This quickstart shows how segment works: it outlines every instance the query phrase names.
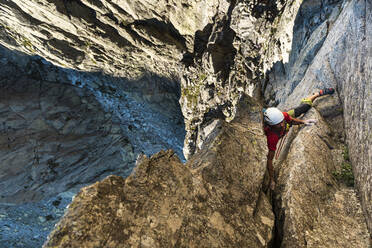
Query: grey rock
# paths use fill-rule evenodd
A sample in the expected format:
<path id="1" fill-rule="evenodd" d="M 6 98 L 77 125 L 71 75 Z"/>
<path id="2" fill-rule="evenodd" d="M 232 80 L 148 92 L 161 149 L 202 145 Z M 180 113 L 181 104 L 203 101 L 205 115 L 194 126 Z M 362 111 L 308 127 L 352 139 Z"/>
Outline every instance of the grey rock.
<path id="1" fill-rule="evenodd" d="M 288 220 L 282 229 L 283 244 L 295 244 L 299 247 L 306 246 L 300 236 L 305 238 L 308 246 L 341 246 L 349 242 L 364 246 L 366 234 L 358 203 L 352 190 L 338 189 L 339 185 L 331 179 L 331 172 L 341 160 L 341 146 L 348 145 L 362 208 L 371 233 L 371 117 L 371 85 L 370 81 L 371 57 L 371 1 L 322 0 L 310 1 L 159 1 L 121 1 L 117 4 L 109 1 L 14 1 L 0 2 L 0 42 L 4 47 L 31 55 L 36 54 L 60 66 L 53 66 L 41 58 L 21 56 L 15 52 L 1 48 L 1 75 L 17 75 L 16 80 L 0 77 L 0 85 L 28 85 L 23 89 L 17 89 L 18 97 L 8 97 L 6 103 L 0 102 L 0 116 L 5 116 L 7 125 L 3 125 L 3 134 L 17 134 L 17 140 L 1 136 L 4 164 L 13 165 L 17 173 L 5 166 L 7 176 L 17 176 L 24 161 L 28 161 L 27 173 L 34 182 L 26 190 L 15 191 L 9 186 L 6 202 L 13 197 L 20 201 L 26 193 L 41 190 L 54 194 L 68 190 L 77 191 L 79 187 L 113 172 L 128 176 L 138 154 L 146 154 L 137 159 L 139 164 L 163 148 L 173 148 L 179 155 L 183 148 L 185 157 L 198 164 L 209 144 L 217 139 L 227 120 L 235 129 L 240 114 L 237 108 L 241 95 L 248 94 L 257 102 L 286 109 L 296 106 L 300 99 L 324 87 L 336 87 L 337 97 L 318 99 L 315 108 L 324 120 L 318 126 L 305 128 L 295 135 L 284 152 L 292 160 L 297 150 L 301 151 L 307 142 L 313 144 L 309 149 L 309 153 L 331 154 L 333 160 L 319 161 L 319 170 L 304 187 L 295 183 L 312 167 L 306 167 L 293 177 L 288 176 L 293 161 L 287 159 L 280 174 L 281 185 L 295 185 L 300 190 L 277 189 L 278 196 L 285 204 L 294 203 L 288 211 L 305 221 Z M 55 155 L 66 153 L 81 145 L 77 139 L 63 141 L 63 147 L 58 148 L 59 140 L 51 140 L 51 134 L 84 136 L 89 152 L 98 156 L 88 157 L 80 150 L 64 159 Z M 36 86 L 27 83 L 43 85 L 50 90 L 36 105 L 35 98 L 19 93 L 28 89 L 37 92 Z M 73 164 L 88 165 L 98 173 L 81 173 L 84 183 L 76 182 L 78 172 L 64 168 Z M 346 230 L 354 229 L 342 238 L 336 240 L 336 228 L 330 221 L 333 217 Z M 61 174 L 54 174 L 56 164 L 63 165 L 62 173 L 67 173 L 66 181 L 75 182 L 68 186 L 51 187 L 62 183 Z M 147 233 L 141 241 L 143 246 L 155 246 L 157 240 Z M 317 208 L 324 217 L 312 220 L 298 212 L 299 207 L 317 217 Z M 60 96 L 66 96 L 59 100 L 85 111 L 69 113 L 71 108 L 54 100 Z M 329 201 L 312 194 L 304 194 L 308 188 L 313 189 Z M 44 167 L 34 166 L 35 152 L 44 156 L 36 157 Z M 343 214 L 344 221 L 331 213 L 332 208 Z M 16 189 L 26 181 L 19 177 L 14 184 Z M 321 136 L 310 140 L 314 129 Z M 31 98 L 29 107 L 21 101 Z M 245 185 L 256 194 L 255 186 Z M 0 186 L 11 185 L 6 179 Z M 28 140 L 28 133 L 38 136 Z M 268 239 L 256 237 L 264 244 Z M 102 156 L 107 167 L 101 167 Z M 183 121 L 187 132 L 184 139 Z M 361 238 L 354 242 L 359 231 Z M 181 118 L 179 101 L 184 119 Z M 8 154 L 13 149 L 18 153 Z M 312 155 L 306 163 L 316 156 Z"/>
<path id="2" fill-rule="evenodd" d="M 308 68 L 302 80 L 284 102 L 278 105 L 281 107 L 288 106 L 295 106 L 298 101 L 303 97 L 319 89 L 326 87 L 335 87 L 341 103 L 347 143 L 349 147 L 351 160 L 353 165 L 353 170 L 355 174 L 356 184 L 362 202 L 362 206 L 365 214 L 370 232 L 371 232 L 371 225 L 372 211 L 370 202 L 372 198 L 371 187 L 371 161 L 370 157 L 372 147 L 370 144 L 371 140 L 370 131 L 372 123 L 372 119 L 368 114 L 371 110 L 371 100 L 372 85 L 369 78 L 371 63 L 371 32 L 366 31 L 371 29 L 370 24 L 372 9 L 368 1 L 353 1 L 344 3 L 342 10 L 336 21 L 332 24 L 326 39 Z M 335 112 L 340 112 L 336 107 Z M 278 92 L 282 91 L 279 87 Z"/>
<path id="3" fill-rule="evenodd" d="M 2 36 L 1 43 L 29 54 L 38 54 L 59 65 L 86 71 L 103 70 L 108 73 L 133 79 L 140 77 L 146 71 L 157 72 L 162 75 L 172 76 L 174 72 L 171 68 L 176 67 L 183 54 L 191 51 L 194 44 L 193 37 L 196 31 L 204 28 L 212 20 L 220 1 L 199 2 L 195 1 L 135 1 L 122 1 L 118 2 L 102 1 L 57 2 L 43 1 L 32 2 L 15 0 L 17 1 L 5 1 L 0 4 L 3 10 L 0 15 Z"/>
<path id="4" fill-rule="evenodd" d="M 44 216 L 40 216 L 38 219 L 41 223 L 45 223 L 46 222 L 46 218 Z"/>
<path id="5" fill-rule="evenodd" d="M 95 106 L 94 112 L 98 113 L 103 111 L 94 98 L 87 91 L 69 86 L 64 86 L 48 83 L 41 83 L 21 78 L 13 82 L 11 89 L 7 84 L 2 84 L 1 101 L 8 106 L 7 115 L 2 115 L 3 130 L 1 155 L 3 159 L 1 163 L 1 202 L 12 202 L 19 203 L 32 200 L 38 200 L 69 189 L 75 185 L 86 184 L 98 175 L 112 171 L 126 160 L 126 166 L 130 166 L 130 162 L 134 159 L 130 153 L 126 154 L 127 158 L 123 160 L 119 155 L 118 151 L 127 143 L 123 132 L 117 139 L 111 131 L 112 127 L 120 124 L 107 120 L 97 121 L 85 104 L 77 105 L 68 100 L 70 96 L 76 96 L 75 90 Z M 13 104 L 27 103 L 24 108 L 14 111 Z M 48 102 L 50 111 L 40 108 L 41 102 Z M 108 125 L 108 132 L 95 130 L 102 125 Z M 102 161 L 113 161 L 109 168 L 102 166 Z M 106 150 L 96 151 L 97 147 L 106 146 Z M 75 119 L 74 126 L 67 119 Z M 87 163 L 90 163 L 90 170 L 87 170 Z"/>
<path id="6" fill-rule="evenodd" d="M 275 166 L 278 172 L 278 182 L 276 190 L 276 201 L 274 205 L 276 210 L 277 238 L 282 247 L 346 247 L 352 244 L 356 247 L 369 247 L 370 243 L 368 230 L 363 212 L 355 190 L 338 184 L 335 180 L 332 172 L 336 172 L 337 162 L 342 160 L 342 153 L 335 154 L 335 150 L 342 150 L 342 146 L 329 136 L 331 132 L 322 117 L 315 110 L 311 110 L 305 117 L 319 119 L 316 125 L 293 130 L 288 139 L 292 141 L 285 150 L 289 149 L 282 155 L 283 160 Z"/>
<path id="7" fill-rule="evenodd" d="M 161 81 L 160 76 L 150 75 L 138 81 L 136 86 L 132 87 L 127 79 L 118 79 L 100 74 L 84 73 L 57 67 L 40 58 L 29 57 L 21 53 L 12 52 L 4 48 L 0 48 L 0 53 L 11 62 L 1 67 L 1 114 L 0 129 L 3 134 L 0 138 L 2 146 L 0 150 L 3 159 L 0 164 L 1 186 L 0 201 L 21 203 L 32 200 L 36 201 L 67 190 L 74 187 L 78 188 L 113 173 L 125 176 L 129 174 L 134 165 L 136 154 L 141 153 L 152 154 L 164 148 L 174 148 L 182 158 L 183 126 L 177 95 L 177 87 L 169 80 Z M 144 91 L 156 98 L 156 102 L 147 101 L 143 96 Z M 100 90 L 91 91 L 90 82 L 100 83 Z M 145 80 L 160 82 L 156 85 L 145 86 Z M 37 77 L 33 78 L 28 73 L 31 69 Z M 49 77 L 55 81 L 48 81 Z M 21 66 L 26 62 L 26 67 Z"/>

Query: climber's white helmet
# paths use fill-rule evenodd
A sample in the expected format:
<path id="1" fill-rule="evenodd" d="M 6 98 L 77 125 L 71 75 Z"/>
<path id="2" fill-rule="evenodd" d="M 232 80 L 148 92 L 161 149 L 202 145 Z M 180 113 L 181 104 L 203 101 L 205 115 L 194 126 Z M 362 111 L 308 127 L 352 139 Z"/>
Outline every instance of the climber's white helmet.
<path id="1" fill-rule="evenodd" d="M 268 107 L 264 113 L 264 118 L 265 122 L 269 125 L 275 125 L 283 121 L 284 117 L 283 113 L 277 108 L 273 107 L 269 108 Z"/>

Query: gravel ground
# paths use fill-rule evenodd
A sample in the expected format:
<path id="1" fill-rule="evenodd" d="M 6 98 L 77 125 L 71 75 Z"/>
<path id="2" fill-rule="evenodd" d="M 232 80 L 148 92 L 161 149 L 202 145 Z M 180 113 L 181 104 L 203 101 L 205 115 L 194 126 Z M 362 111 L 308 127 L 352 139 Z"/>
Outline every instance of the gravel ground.
<path id="1" fill-rule="evenodd" d="M 57 196 L 38 202 L 19 205 L 0 203 L 0 248 L 35 248 L 42 247 L 43 243 L 45 242 L 48 235 L 53 229 L 55 225 L 63 215 L 68 205 L 72 200 L 72 199 L 75 194 L 72 192 L 65 192 L 57 195 Z"/>

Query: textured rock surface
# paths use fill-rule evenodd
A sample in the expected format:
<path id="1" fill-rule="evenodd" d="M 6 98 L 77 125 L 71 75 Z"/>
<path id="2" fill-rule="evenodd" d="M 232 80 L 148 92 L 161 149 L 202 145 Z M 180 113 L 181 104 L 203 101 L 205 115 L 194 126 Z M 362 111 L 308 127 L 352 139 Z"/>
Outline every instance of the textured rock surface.
<path id="1" fill-rule="evenodd" d="M 125 176 L 129 174 L 138 153 L 151 154 L 165 147 L 175 147 L 182 145 L 182 124 L 177 131 L 177 110 L 172 107 L 171 88 L 164 92 L 155 86 L 152 93 L 145 95 L 128 87 L 119 86 L 125 79 L 112 79 L 99 75 L 92 75 L 61 69 L 50 64 L 39 58 L 34 58 L 1 49 L 3 56 L 1 70 L 1 97 L 0 101 L 1 117 L 1 176 L 1 185 L 0 202 L 21 202 L 40 199 L 69 189 L 75 186 L 80 187 L 113 173 Z M 173 105 L 177 103 L 175 95 L 173 95 Z M 161 109 L 169 107 L 161 113 L 157 113 Z M 143 87 L 142 92 L 151 90 Z M 180 137 L 176 137 L 181 129 Z M 168 130 L 161 129 L 168 126 Z M 168 104 L 163 106 L 168 99 Z M 132 94 L 127 93 L 130 89 Z"/>
<path id="2" fill-rule="evenodd" d="M 314 130 L 307 128 L 292 137 L 294 144 L 288 147 L 288 158 L 279 172 L 281 188 L 277 190 L 277 225 L 281 220 L 281 213 L 288 217 L 282 226 L 277 226 L 274 245 L 288 245 L 293 242 L 299 246 L 341 246 L 349 241 L 364 247 L 365 233 L 359 209 L 352 190 L 340 189 L 331 176 L 334 162 L 318 162 L 319 170 L 304 186 L 297 183 L 318 167 L 309 166 L 317 153 L 324 155 L 330 146 L 336 161 L 341 153 L 336 142 L 345 142 L 344 126 L 356 180 L 356 185 L 371 234 L 371 119 L 371 44 L 371 1 L 336 0 L 294 1 L 165 1 L 93 1 L 0 1 L 0 44 L 12 50 L 20 50 L 28 54 L 37 54 L 62 67 L 54 67 L 37 56 L 19 58 L 17 53 L 1 49 L 1 84 L 36 82 L 40 85 L 69 84 L 53 88 L 60 93 L 72 87 L 78 96 L 91 96 L 79 109 L 92 105 L 98 117 L 103 113 L 118 129 L 128 141 L 129 154 L 144 153 L 148 155 L 169 146 L 179 152 L 182 148 L 182 123 L 177 103 L 179 96 L 187 131 L 184 149 L 186 158 L 198 152 L 188 163 L 193 178 L 219 185 L 223 193 L 228 186 L 228 191 L 239 198 L 235 184 L 248 188 L 252 202 L 256 201 L 263 171 L 252 173 L 259 176 L 252 178 L 244 171 L 253 184 L 243 184 L 233 176 L 222 177 L 219 181 L 212 181 L 225 173 L 225 167 L 218 162 L 224 151 L 216 142 L 222 137 L 219 130 L 229 130 L 223 119 L 230 121 L 235 118 L 237 101 L 244 92 L 257 100 L 286 109 L 295 106 L 300 99 L 323 87 L 335 87 L 338 93 L 334 103 L 319 101 L 318 110 L 331 127 L 330 131 L 322 124 Z M 27 105 L 14 102 L 0 106 L 6 115 L 2 116 L 9 125 L 3 125 L 2 138 L 5 152 L 13 141 L 5 134 L 24 129 L 37 112 L 31 112 Z M 63 109 L 57 115 L 42 116 L 55 133 L 60 133 L 68 122 Z M 27 151 L 28 167 L 40 150 L 33 148 L 47 145 L 38 141 L 16 146 L 18 154 Z M 52 185 L 48 180 L 58 178 L 48 164 L 47 155 L 44 160 L 44 167 L 34 169 L 34 177 Z M 213 212 L 207 212 L 215 227 L 226 222 L 228 217 L 213 208 Z M 264 225 L 255 227 L 260 229 L 258 240 L 264 245 L 269 239 Z M 236 132 L 236 142 L 240 144 L 241 132 L 238 119 L 230 125 Z M 354 230 L 337 240 L 337 231 L 330 218 L 344 228 L 343 233 Z M 291 167 L 292 162 L 298 166 L 297 150 L 305 158 L 306 168 Z M 241 158 L 229 157 L 231 164 L 242 164 Z M 16 186 L 34 190 L 38 184 Z M 23 90 L 38 91 L 34 85 L 27 85 Z M 155 240 L 152 236 L 143 243 L 151 246 Z M 344 219 L 335 216 L 331 209 L 344 214 Z M 4 155 L 9 163 L 16 163 L 19 156 L 13 159 Z M 200 199 L 187 195 L 186 199 L 200 203 Z M 98 148 L 90 150 L 97 154 L 106 153 Z M 230 149 L 242 149 L 226 141 Z M 226 228 L 221 242 L 228 240 L 224 235 L 230 231 Z M 97 175 L 108 172 L 99 167 Z M 3 195 L 9 200 L 14 192 Z M 200 187 L 193 184 L 193 190 L 198 191 Z M 123 158 L 133 161 L 133 155 Z M 122 159 L 116 154 L 115 163 Z M 258 150 L 260 157 L 266 150 Z M 201 221 L 197 224 L 202 227 L 206 222 Z M 181 204 L 180 211 L 188 208 Z M 102 129 L 102 134 L 106 135 L 108 130 Z M 46 186 L 40 186 L 41 190 L 48 190 Z M 53 150 L 50 156 L 58 157 Z M 65 67 L 87 71 L 80 72 Z M 56 104 L 54 98 L 47 102 Z M 15 178 L 23 175 L 12 173 Z M 218 213 L 224 217 L 222 223 Z M 329 229 L 324 229 L 324 225 L 330 225 Z M 110 171 L 111 164 L 105 164 Z M 124 173 L 126 167 L 120 164 Z M 216 198 L 210 198 L 214 205 Z M 352 241 L 359 234 L 360 239 Z M 216 144 L 219 149 L 212 151 Z M 106 126 L 105 122 L 96 125 Z M 23 115 L 29 119 L 21 120 Z M 48 187 L 53 192 L 57 189 Z M 210 237 L 217 237 L 213 232 Z"/>
<path id="3" fill-rule="evenodd" d="M 97 70 L 130 78 L 136 78 L 145 72 L 150 71 L 169 76 L 173 75 L 177 62 L 181 60 L 184 53 L 190 52 L 194 44 L 193 36 L 197 30 L 201 30 L 210 22 L 216 11 L 219 1 L 159 1 L 128 1 L 124 0 L 114 1 L 66 1 L 62 0 L 54 1 L 43 0 L 37 1 L 6 0 L 0 3 L 1 34 L 1 43 L 11 47 L 19 49 L 30 54 L 37 54 L 60 65 L 87 71 Z"/>
<path id="4" fill-rule="evenodd" d="M 208 127 L 214 119 L 224 117 L 228 122 L 234 118 L 236 111 L 236 105 L 240 97 L 244 93 L 258 98 L 263 72 L 263 64 L 272 63 L 268 56 L 261 56 L 268 51 L 267 47 L 271 44 L 269 38 L 272 34 L 272 30 L 276 25 L 277 20 L 281 17 L 280 13 L 284 11 L 284 1 L 233 1 L 221 5 L 212 23 L 194 36 L 199 46 L 195 46 L 192 58 L 187 61 L 181 78 L 182 92 L 180 101 L 185 121 L 187 134 L 185 140 L 184 153 L 187 158 L 200 148 L 204 139 L 204 129 Z M 293 19 L 297 8 L 287 7 L 292 10 L 287 12 L 286 18 Z M 271 43 L 273 48 L 278 46 L 276 41 Z M 283 22 L 283 26 L 289 22 Z"/>
<path id="5" fill-rule="evenodd" d="M 276 165 L 278 172 L 278 185 L 275 191 L 275 205 L 277 232 L 276 238 L 281 247 L 350 247 L 370 247 L 369 235 L 365 219 L 359 201 L 353 188 L 347 188 L 337 183 L 333 175 L 342 162 L 342 143 L 335 142 L 334 131 L 329 129 L 328 125 L 316 111 L 312 110 L 305 117 L 318 119 L 318 123 L 314 126 L 301 128 L 291 133 L 288 140 L 292 140 L 288 152 L 282 162 Z"/>
<path id="6" fill-rule="evenodd" d="M 259 108 L 253 108 L 243 104 L 245 111 L 237 111 L 237 117 L 230 123 L 218 122 L 201 149 L 184 165 L 180 164 L 172 151 L 162 152 L 150 158 L 141 158 L 133 174 L 125 180 L 117 177 L 110 177 L 101 182 L 83 189 L 74 200 L 67 213 L 50 236 L 44 247 L 94 246 L 119 247 L 172 247 L 176 246 L 195 247 L 236 247 L 237 245 L 247 247 L 348 247 L 351 243 L 355 247 L 370 247 L 370 239 L 365 219 L 359 201 L 353 188 L 348 188 L 336 181 L 333 175 L 343 158 L 343 129 L 331 129 L 327 126 L 338 118 L 342 112 L 335 116 L 328 116 L 328 109 L 340 106 L 337 97 L 319 99 L 316 105 L 322 115 L 313 109 L 305 118 L 317 118 L 320 122 L 315 126 L 294 128 L 289 135 L 288 142 L 276 167 L 278 182 L 274 195 L 274 205 L 271 206 L 268 196 L 263 193 L 264 183 L 266 144 L 260 127 Z M 275 213 L 275 231 L 272 208 Z M 93 226 L 89 223 L 101 223 Z"/>
<path id="7" fill-rule="evenodd" d="M 23 202 L 31 199 L 35 200 L 68 189 L 96 181 L 108 174 L 118 174 L 126 176 L 130 171 L 137 153 L 144 153 L 150 155 L 162 149 L 173 148 L 182 159 L 182 151 L 184 135 L 184 126 L 178 102 L 180 91 L 180 87 L 175 76 L 177 72 L 177 64 L 194 46 L 194 34 L 210 22 L 217 8 L 218 1 L 199 2 L 189 1 L 147 1 L 19 1 L 7 0 L 0 2 L 0 44 L 7 49 L 0 48 L 1 68 L 1 85 L 12 85 L 15 75 L 30 83 L 36 83 L 36 86 L 28 86 L 31 91 L 27 98 L 34 104 L 38 85 L 52 85 L 61 95 L 67 88 L 78 96 L 90 95 L 89 102 L 82 102 L 81 107 L 70 111 L 77 113 L 89 105 L 94 105 L 89 114 L 68 120 L 64 110 L 58 111 L 52 116 L 35 111 L 29 115 L 25 113 L 26 120 L 17 119 L 2 126 L 2 152 L 11 163 L 7 164 L 1 163 L 1 167 L 8 168 L 11 164 L 14 171 L 1 172 L 2 202 Z M 17 149 L 9 153 L 7 137 L 11 137 L 17 127 L 11 127 L 15 122 L 23 123 L 24 133 L 30 131 L 28 124 L 34 118 L 33 114 L 43 115 L 41 119 L 47 119 L 53 130 L 49 135 L 57 134 L 58 140 L 53 136 L 48 140 L 40 140 L 35 132 L 32 141 L 25 137 L 19 138 Z M 34 236 L 22 222 L 29 223 L 25 216 L 10 215 L 3 218 L 5 225 L 11 226 L 11 231 L 2 229 L 1 244 L 15 236 L 10 234 L 15 230 L 19 231 L 18 237 L 25 237 L 20 241 L 8 241 L 11 247 L 35 247 Z M 72 144 L 59 129 L 71 124 L 70 128 L 74 129 L 73 120 L 85 137 L 84 130 L 97 130 L 96 136 L 90 135 L 75 144 L 71 149 L 74 154 L 61 153 L 48 143 L 54 139 L 63 147 Z M 28 102 L 14 102 L 0 106 L 3 110 L 16 115 L 17 111 L 8 109 L 28 109 Z M 42 233 L 40 239 L 45 238 L 44 226 L 32 225 L 32 233 Z M 60 166 L 57 177 L 48 164 L 57 159 Z M 77 157 L 88 157 L 93 166 L 87 166 L 88 159 L 79 161 L 70 168 L 65 168 L 75 161 Z M 48 98 L 49 103 L 59 105 L 59 95 Z M 98 118 L 102 113 L 108 122 L 95 122 L 96 114 Z M 0 210 L 19 212 L 16 206 L 5 207 Z M 40 167 L 31 167 L 40 152 Z M 31 176 L 21 179 L 32 170 L 35 180 L 30 180 Z M 35 202 L 33 208 L 38 208 L 44 204 Z M 6 188 L 16 177 L 18 182 Z M 8 122 L 8 116 L 2 114 L 1 118 Z M 115 124 L 116 129 L 111 131 L 111 121 Z M 87 169 L 80 179 L 78 174 Z M 39 126 L 40 138 L 44 135 Z M 26 160 L 21 160 L 19 155 L 25 156 Z M 108 149 L 100 149 L 106 144 Z M 21 55 L 14 51 L 23 51 Z M 67 176 L 61 173 L 67 171 Z M 51 61 L 54 65 L 43 60 Z"/>
<path id="8" fill-rule="evenodd" d="M 134 160 L 133 149 L 128 140 L 120 130 L 119 124 L 112 121 L 112 117 L 104 112 L 93 96 L 86 91 L 74 87 L 34 81 L 26 77 L 21 77 L 14 80 L 11 85 L 2 85 L 0 94 L 3 130 L 1 138 L 1 189 L 0 193 L 2 202 L 15 202 L 34 201 L 66 190 L 75 186 L 84 185 L 105 174 L 111 173 L 123 166 L 122 171 L 131 169 L 128 165 Z M 102 165 L 109 161 L 110 167 Z M 103 146 L 107 149 L 96 149 Z M 27 105 L 21 103 L 27 101 Z M 120 155 L 122 150 L 124 156 Z"/>
<path id="9" fill-rule="evenodd" d="M 41 247 L 45 241 L 47 236 L 53 229 L 55 225 L 65 213 L 66 206 L 71 203 L 72 197 L 77 193 L 71 192 L 64 192 L 50 198 L 46 198 L 41 201 L 14 205 L 7 203 L 0 203 L 0 247 L 9 248 L 9 247 L 16 248 L 34 248 Z"/>
<path id="10" fill-rule="evenodd" d="M 370 1 L 350 1 L 343 4 L 342 11 L 335 22 L 329 24 L 329 32 L 323 44 L 315 56 L 303 77 L 286 101 L 281 102 L 279 106 L 283 108 L 293 106 L 302 98 L 320 88 L 327 87 L 335 87 L 338 92 L 339 100 L 342 104 L 343 112 L 344 125 L 356 182 L 356 188 L 358 189 L 370 232 L 371 234 L 372 212 L 371 208 L 372 196 L 372 181 L 371 160 L 372 156 L 371 135 L 372 116 L 367 114 L 372 111 L 372 84 L 370 78 L 371 69 L 372 64 L 371 59 L 372 55 L 371 44 L 372 35 L 371 28 L 372 9 Z M 286 96 L 285 89 L 278 87 L 278 95 L 282 94 Z M 290 83 L 288 80 L 284 83 Z M 280 97 L 276 100 L 280 101 Z"/>
<path id="11" fill-rule="evenodd" d="M 327 0 L 311 1 L 233 1 L 217 13 L 213 23 L 201 32 L 197 33 L 195 39 L 199 41 L 193 52 L 193 56 L 189 64 L 185 63 L 186 67 L 181 78 L 182 92 L 180 101 L 185 119 L 187 133 L 185 140 L 184 153 L 186 157 L 192 155 L 203 143 L 205 130 L 216 116 L 223 117 L 228 121 L 233 119 L 236 111 L 235 107 L 241 94 L 246 94 L 256 97 L 259 102 L 261 94 L 260 90 L 263 89 L 265 101 L 271 105 L 283 101 L 293 90 L 301 80 L 307 68 L 324 41 L 329 29 L 341 10 L 342 1 Z"/>
<path id="12" fill-rule="evenodd" d="M 215 139 L 206 142 L 200 153 L 193 157 L 186 165 L 182 164 L 172 151 L 161 152 L 150 158 L 142 157 L 132 175 L 125 180 L 118 177 L 109 177 L 101 182 L 85 188 L 76 196 L 66 215 L 52 233 L 44 247 L 94 247 L 98 246 L 109 247 L 235 247 L 267 247 L 271 239 L 274 222 L 271 206 L 267 197 L 262 191 L 265 163 L 263 162 L 265 141 L 260 128 L 260 109 L 244 103 L 245 113 L 230 124 L 222 123 L 215 133 Z"/>
<path id="13" fill-rule="evenodd" d="M 75 193 L 83 186 L 97 181 L 111 174 L 127 176 L 133 168 L 136 156 L 141 153 L 152 154 L 166 148 L 174 148 L 181 158 L 184 133 L 183 121 L 178 102 L 179 87 L 173 80 L 149 73 L 134 81 L 123 78 L 114 77 L 100 73 L 90 73 L 61 68 L 53 65 L 38 56 L 29 56 L 0 46 L 0 113 L 0 152 L 1 156 L 0 169 L 0 203 L 0 212 L 4 213 L 0 218 L 0 244 L 6 247 L 40 247 L 53 227 L 63 213 L 63 207 L 56 212 L 54 206 L 47 202 L 61 192 Z M 42 217 L 49 216 L 45 222 L 39 222 L 38 212 Z M 30 213 L 25 216 L 20 209 L 25 209 Z M 65 201 L 71 201 L 70 195 Z"/>
<path id="14" fill-rule="evenodd" d="M 267 64 L 265 67 L 271 71 L 264 70 L 268 75 L 268 79 L 264 85 L 264 95 L 266 102 L 270 105 L 286 101 L 287 97 L 293 91 L 303 78 L 309 66 L 312 62 L 317 53 L 322 46 L 328 34 L 339 14 L 340 14 L 342 1 L 307 1 L 297 6 L 297 14 L 292 12 L 291 29 L 285 26 L 286 21 L 285 18 L 280 19 L 281 22 L 278 25 L 279 32 L 273 36 L 273 43 L 287 44 L 284 49 L 273 54 L 279 56 L 276 61 L 272 59 L 273 64 Z M 311 92 L 302 92 L 302 97 L 307 94 L 313 93 Z M 284 41 L 287 36 L 287 42 Z M 273 50 L 271 47 L 269 50 Z"/>

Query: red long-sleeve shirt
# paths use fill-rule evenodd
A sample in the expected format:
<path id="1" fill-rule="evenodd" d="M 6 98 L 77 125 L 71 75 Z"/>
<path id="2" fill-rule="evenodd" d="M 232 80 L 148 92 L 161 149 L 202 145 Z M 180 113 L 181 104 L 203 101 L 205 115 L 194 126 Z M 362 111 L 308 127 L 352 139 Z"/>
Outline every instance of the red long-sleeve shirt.
<path id="1" fill-rule="evenodd" d="M 281 134 L 279 134 L 271 129 L 270 126 L 266 126 L 264 129 L 265 134 L 267 137 L 267 141 L 268 149 L 272 151 L 276 151 L 276 147 L 278 142 L 281 137 L 283 137 L 286 131 L 286 128 L 279 133 Z M 287 112 L 282 112 L 284 116 L 284 120 L 288 123 L 290 123 L 292 119 Z"/>

